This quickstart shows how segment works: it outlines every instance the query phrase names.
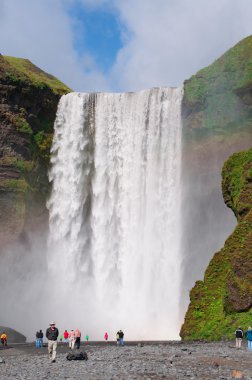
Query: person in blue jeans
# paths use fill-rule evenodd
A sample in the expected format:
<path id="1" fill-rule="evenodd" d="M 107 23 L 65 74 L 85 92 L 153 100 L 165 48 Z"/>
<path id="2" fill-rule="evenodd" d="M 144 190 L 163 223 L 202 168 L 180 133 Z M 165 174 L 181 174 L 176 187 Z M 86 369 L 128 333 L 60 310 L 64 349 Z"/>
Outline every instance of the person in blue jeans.
<path id="1" fill-rule="evenodd" d="M 36 333 L 36 347 L 39 348 L 43 347 L 43 333 L 41 329 L 40 331 Z"/>
<path id="2" fill-rule="evenodd" d="M 124 334 L 121 329 L 118 333 L 119 337 L 119 344 L 120 346 L 124 346 Z"/>
<path id="3" fill-rule="evenodd" d="M 246 336 L 248 343 L 248 350 L 252 351 L 252 330 L 251 326 L 249 326 L 247 331 L 246 332 Z"/>

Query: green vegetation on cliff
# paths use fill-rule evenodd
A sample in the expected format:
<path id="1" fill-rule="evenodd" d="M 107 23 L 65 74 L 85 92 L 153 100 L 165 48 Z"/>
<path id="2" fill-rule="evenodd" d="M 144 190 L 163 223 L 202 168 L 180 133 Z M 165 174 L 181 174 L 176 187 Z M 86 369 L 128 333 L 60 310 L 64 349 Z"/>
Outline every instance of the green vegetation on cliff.
<path id="1" fill-rule="evenodd" d="M 59 99 L 62 95 L 71 91 L 67 86 L 51 75 L 46 73 L 34 65 L 29 60 L 12 57 L 5 57 L 0 54 L 0 235 L 1 247 L 6 241 L 6 244 L 14 239 L 24 232 L 27 224 L 34 225 L 34 220 L 41 220 L 46 212 L 45 201 L 49 191 L 49 185 L 47 176 L 50 154 L 50 150 L 53 134 L 53 126 Z"/>
<path id="2" fill-rule="evenodd" d="M 234 331 L 238 326 L 242 326 L 245 330 L 251 324 L 252 318 L 252 149 L 232 155 L 225 163 L 222 172 L 222 186 L 224 199 L 228 207 L 232 209 L 237 217 L 238 224 L 231 236 L 227 239 L 223 248 L 215 254 L 208 267 L 205 273 L 203 281 L 197 281 L 190 293 L 190 303 L 180 335 L 184 339 L 189 340 L 198 339 L 217 340 L 223 338 L 233 338 Z"/>
<path id="3" fill-rule="evenodd" d="M 30 85 L 38 88 L 43 89 L 47 87 L 51 89 L 55 94 L 64 94 L 72 91 L 71 89 L 61 82 L 55 77 L 45 72 L 33 64 L 27 59 L 13 57 L 7 56 L 3 56 L 8 64 L 5 68 L 5 74 L 8 79 L 13 83 L 17 83 L 22 82 L 26 85 Z"/>
<path id="4" fill-rule="evenodd" d="M 3 86 L 0 102 L 6 105 L 0 111 L 0 121 L 6 130 L 8 126 L 13 126 L 20 136 L 20 142 L 23 137 L 27 140 L 27 147 L 30 154 L 30 158 L 38 155 L 48 161 L 53 132 L 53 125 L 57 106 L 60 96 L 72 91 L 72 90 L 53 76 L 43 71 L 26 59 L 19 58 L 0 55 L 0 87 Z M 14 151 L 11 156 L 15 155 Z"/>
<path id="5" fill-rule="evenodd" d="M 229 50 L 212 64 L 201 70 L 195 75 L 185 82 L 184 88 L 183 111 L 185 118 L 186 132 L 193 132 L 192 137 L 195 138 L 207 137 L 208 134 L 212 135 L 213 133 L 225 137 L 235 131 L 241 133 L 245 132 L 252 128 L 252 96 L 250 90 L 252 86 L 252 36 L 249 36 Z M 189 117 L 193 113 L 193 118 Z"/>

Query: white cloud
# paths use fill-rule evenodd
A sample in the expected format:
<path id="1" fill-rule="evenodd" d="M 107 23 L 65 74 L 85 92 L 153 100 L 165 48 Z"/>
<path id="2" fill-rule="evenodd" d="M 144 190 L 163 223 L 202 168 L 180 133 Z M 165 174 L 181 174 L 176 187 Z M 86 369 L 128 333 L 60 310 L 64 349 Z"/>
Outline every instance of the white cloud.
<path id="1" fill-rule="evenodd" d="M 177 86 L 201 68 L 209 64 L 242 38 L 252 33 L 251 17 L 252 13 L 252 0 L 109 0 L 80 0 L 86 7 L 112 9 L 119 15 L 123 38 L 124 47 L 118 52 L 116 61 L 108 74 L 104 75 L 98 68 L 94 59 L 88 51 L 82 55 L 78 55 L 74 48 L 73 21 L 67 11 L 66 5 L 74 5 L 75 0 L 39 0 L 35 1 L 25 0 L 0 0 L 0 47 L 3 54 L 26 57 L 43 69 L 55 75 L 75 90 L 88 91 L 102 91 L 109 90 L 132 91 L 154 86 Z M 78 23 L 75 27 L 78 33 Z"/>
<path id="2" fill-rule="evenodd" d="M 120 89 L 129 90 L 137 90 L 148 87 L 157 86 L 177 86 L 201 68 L 209 64 L 242 38 L 252 33 L 251 17 L 252 13 L 252 2 L 248 0 L 155 0 L 114 0 L 114 4 L 119 10 L 121 18 L 131 33 L 131 37 L 119 53 L 114 67 L 111 74 L 113 81 L 117 80 Z"/>

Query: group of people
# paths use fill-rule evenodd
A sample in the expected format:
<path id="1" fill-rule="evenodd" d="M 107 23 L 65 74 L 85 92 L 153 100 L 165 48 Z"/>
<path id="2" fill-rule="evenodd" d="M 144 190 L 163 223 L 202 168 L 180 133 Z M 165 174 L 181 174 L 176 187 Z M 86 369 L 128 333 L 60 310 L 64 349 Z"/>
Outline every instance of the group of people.
<path id="1" fill-rule="evenodd" d="M 241 348 L 242 344 L 242 340 L 244 336 L 247 338 L 248 346 L 248 350 L 251 350 L 252 352 L 252 328 L 250 325 L 245 333 L 241 327 L 238 327 L 235 332 L 236 342 L 236 348 L 239 349 Z"/>
<path id="2" fill-rule="evenodd" d="M 69 333 L 66 329 L 64 332 L 63 336 L 60 336 L 60 341 L 63 341 L 63 337 L 65 341 L 67 343 L 69 343 L 69 348 L 71 349 L 75 349 L 73 348 L 79 349 L 80 347 L 81 337 L 81 333 L 79 329 L 74 330 L 76 331 L 72 330 Z M 86 337 L 87 342 L 89 338 L 88 336 L 87 336 Z"/>
<path id="3" fill-rule="evenodd" d="M 57 344 L 58 337 L 61 342 L 62 342 L 64 338 L 64 343 L 69 344 L 69 349 L 79 349 L 81 341 L 81 333 L 79 329 L 69 331 L 65 330 L 63 334 L 59 336 L 59 331 L 56 327 L 55 322 L 51 322 L 49 327 L 46 331 L 46 337 L 48 340 L 48 350 L 49 358 L 53 364 L 56 360 L 56 356 Z M 43 346 L 43 334 L 42 329 L 36 333 L 36 347 L 38 348 Z M 121 329 L 116 333 L 117 344 L 124 347 L 124 334 Z M 108 334 L 106 331 L 104 335 L 104 340 L 108 343 Z M 87 344 L 89 340 L 89 337 L 86 333 L 85 339 Z"/>

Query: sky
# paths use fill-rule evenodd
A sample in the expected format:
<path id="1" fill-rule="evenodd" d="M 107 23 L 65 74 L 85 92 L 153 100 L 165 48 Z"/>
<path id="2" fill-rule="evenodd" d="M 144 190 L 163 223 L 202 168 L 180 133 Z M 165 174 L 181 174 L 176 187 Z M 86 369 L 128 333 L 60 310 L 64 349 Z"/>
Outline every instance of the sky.
<path id="1" fill-rule="evenodd" d="M 27 58 L 42 69 L 54 75 L 76 91 L 89 92 L 100 92 L 109 91 L 117 92 L 138 91 L 145 88 L 179 86 L 192 75 L 202 68 L 210 64 L 227 50 L 245 37 L 252 34 L 252 0 L 21 0 L 0 0 L 0 54 Z"/>

